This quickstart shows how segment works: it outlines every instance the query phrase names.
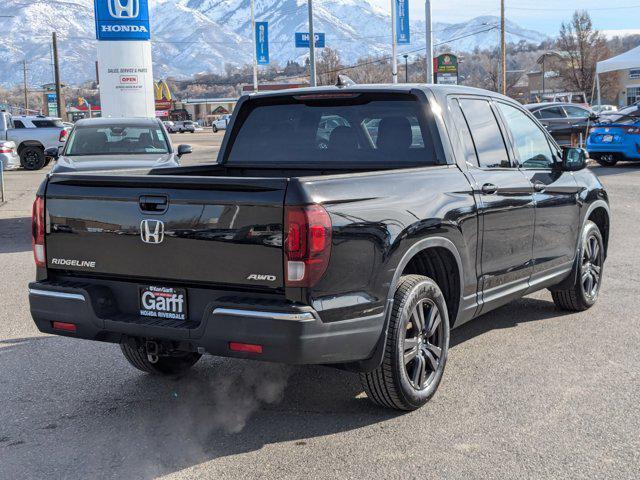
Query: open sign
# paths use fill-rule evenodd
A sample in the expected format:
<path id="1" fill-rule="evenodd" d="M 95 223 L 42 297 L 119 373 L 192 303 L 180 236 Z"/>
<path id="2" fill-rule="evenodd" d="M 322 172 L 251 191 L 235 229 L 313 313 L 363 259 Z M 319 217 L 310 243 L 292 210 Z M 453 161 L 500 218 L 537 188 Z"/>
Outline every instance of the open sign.
<path id="1" fill-rule="evenodd" d="M 138 82 L 138 76 L 134 75 L 128 75 L 126 76 L 121 76 L 120 79 L 120 83 L 123 84 L 137 84 Z"/>

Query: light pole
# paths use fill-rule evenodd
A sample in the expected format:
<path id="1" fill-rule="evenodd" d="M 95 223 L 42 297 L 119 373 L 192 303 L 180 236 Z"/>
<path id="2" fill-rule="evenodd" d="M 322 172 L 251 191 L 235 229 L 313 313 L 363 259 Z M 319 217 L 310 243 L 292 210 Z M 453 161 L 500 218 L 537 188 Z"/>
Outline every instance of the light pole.
<path id="1" fill-rule="evenodd" d="M 428 83 L 433 83 L 433 43 L 431 11 L 431 0 L 426 0 L 425 3 L 426 46 L 425 60 L 426 81 Z"/>
<path id="2" fill-rule="evenodd" d="M 396 0 L 391 0 L 391 21 L 392 27 L 391 31 L 392 37 L 392 81 L 394 84 L 398 83 L 397 72 L 397 50 L 396 27 Z"/>
<path id="3" fill-rule="evenodd" d="M 403 56 L 405 60 L 405 83 L 408 83 L 408 54 L 404 54 Z"/>
<path id="4" fill-rule="evenodd" d="M 310 85 L 313 87 L 317 86 L 316 71 L 315 48 L 315 36 L 313 22 L 313 0 L 308 0 L 308 6 L 309 28 L 309 42 L 310 64 Z"/>
<path id="5" fill-rule="evenodd" d="M 251 18 L 251 33 L 253 41 L 253 84 L 254 92 L 258 92 L 258 84 L 257 61 L 257 47 L 256 42 L 255 19 L 255 11 L 254 0 L 251 0 L 250 4 Z"/>

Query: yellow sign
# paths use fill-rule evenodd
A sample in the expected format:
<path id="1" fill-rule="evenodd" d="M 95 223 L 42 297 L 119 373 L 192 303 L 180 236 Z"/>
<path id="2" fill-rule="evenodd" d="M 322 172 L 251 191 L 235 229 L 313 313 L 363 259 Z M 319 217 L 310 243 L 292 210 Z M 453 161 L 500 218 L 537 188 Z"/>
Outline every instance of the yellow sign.
<path id="1" fill-rule="evenodd" d="M 162 80 L 154 83 L 154 88 L 155 100 L 158 101 L 158 100 L 171 101 L 172 99 L 171 93 L 166 81 Z"/>

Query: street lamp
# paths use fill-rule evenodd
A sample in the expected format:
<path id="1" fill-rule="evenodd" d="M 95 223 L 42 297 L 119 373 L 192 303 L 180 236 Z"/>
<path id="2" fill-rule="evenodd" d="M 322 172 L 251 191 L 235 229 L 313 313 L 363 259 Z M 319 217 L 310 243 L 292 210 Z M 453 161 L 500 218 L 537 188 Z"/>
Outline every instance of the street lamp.
<path id="1" fill-rule="evenodd" d="M 405 83 L 408 83 L 408 54 L 404 54 L 403 56 L 405 60 Z"/>

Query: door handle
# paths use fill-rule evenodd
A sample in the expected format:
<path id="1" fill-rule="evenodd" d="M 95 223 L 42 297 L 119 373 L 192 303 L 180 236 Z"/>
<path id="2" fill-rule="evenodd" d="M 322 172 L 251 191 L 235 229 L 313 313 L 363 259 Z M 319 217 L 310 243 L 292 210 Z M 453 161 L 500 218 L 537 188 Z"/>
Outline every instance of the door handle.
<path id="1" fill-rule="evenodd" d="M 544 183 L 540 182 L 535 182 L 534 184 L 533 182 L 533 187 L 536 192 L 543 192 L 546 190 L 546 186 Z"/>
<path id="2" fill-rule="evenodd" d="M 482 185 L 481 189 L 482 193 L 487 194 L 494 194 L 498 191 L 498 187 L 496 185 L 489 183 L 485 183 L 487 184 Z"/>
<path id="3" fill-rule="evenodd" d="M 163 213 L 167 210 L 169 201 L 167 196 L 159 195 L 161 196 L 145 195 L 139 198 L 139 205 L 141 210 L 145 212 L 156 213 Z"/>

